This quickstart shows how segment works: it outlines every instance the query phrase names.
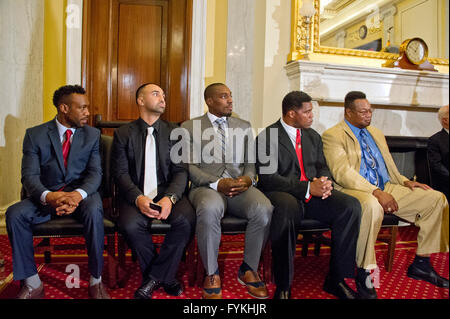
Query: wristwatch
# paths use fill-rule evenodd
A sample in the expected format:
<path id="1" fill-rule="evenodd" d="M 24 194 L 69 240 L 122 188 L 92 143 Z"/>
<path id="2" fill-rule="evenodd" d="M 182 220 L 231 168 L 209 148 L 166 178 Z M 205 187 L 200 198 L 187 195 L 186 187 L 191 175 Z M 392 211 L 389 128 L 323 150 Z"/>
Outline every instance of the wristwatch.
<path id="1" fill-rule="evenodd" d="M 172 205 L 175 205 L 177 201 L 177 199 L 176 195 L 172 194 L 171 195 L 167 195 L 167 196 L 172 203 Z"/>

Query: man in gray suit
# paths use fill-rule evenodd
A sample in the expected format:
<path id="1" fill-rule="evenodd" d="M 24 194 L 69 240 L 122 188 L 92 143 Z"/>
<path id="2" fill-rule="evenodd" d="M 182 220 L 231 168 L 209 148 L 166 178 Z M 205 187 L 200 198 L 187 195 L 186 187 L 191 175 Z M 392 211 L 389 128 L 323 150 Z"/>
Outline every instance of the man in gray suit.
<path id="1" fill-rule="evenodd" d="M 262 250 L 268 237 L 273 207 L 268 199 L 256 187 L 256 177 L 255 162 L 250 159 L 254 154 L 251 147 L 254 143 L 250 123 L 231 116 L 233 103 L 231 92 L 225 84 L 215 83 L 205 88 L 204 97 L 209 111 L 203 116 L 184 122 L 181 126 L 189 132 L 189 142 L 188 149 L 193 152 L 193 156 L 189 158 L 189 176 L 192 183 L 189 198 L 196 211 L 197 218 L 196 229 L 199 252 L 207 273 L 204 283 L 203 292 L 203 299 L 218 299 L 222 298 L 221 285 L 217 260 L 221 236 L 221 221 L 225 212 L 248 220 L 245 236 L 244 259 L 238 271 L 238 282 L 246 286 L 249 293 L 253 297 L 263 299 L 268 297 L 266 285 L 259 277 L 257 270 Z"/>

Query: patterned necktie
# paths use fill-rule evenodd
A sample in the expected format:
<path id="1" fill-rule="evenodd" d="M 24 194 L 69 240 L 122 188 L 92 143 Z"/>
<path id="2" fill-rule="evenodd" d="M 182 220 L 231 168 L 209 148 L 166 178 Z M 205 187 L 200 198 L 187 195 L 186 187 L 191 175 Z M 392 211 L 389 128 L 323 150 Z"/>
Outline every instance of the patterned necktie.
<path id="1" fill-rule="evenodd" d="M 156 160 L 156 144 L 155 139 L 153 134 L 154 128 L 149 126 L 147 129 L 147 134 L 145 148 L 145 155 L 144 178 L 144 195 L 150 198 L 150 199 L 154 199 L 157 195 L 157 183 Z"/>
<path id="2" fill-rule="evenodd" d="M 222 159 L 224 163 L 225 161 L 226 140 L 225 142 L 226 137 L 224 128 L 224 124 L 225 120 L 223 118 L 219 118 L 215 120 L 215 122 L 218 126 L 218 131 L 220 139 L 222 152 Z"/>
<path id="3" fill-rule="evenodd" d="M 296 140 L 296 148 L 295 148 L 299 164 L 301 171 L 301 176 L 300 181 L 308 181 L 308 179 L 306 177 L 303 161 L 302 151 L 301 140 L 301 136 L 300 129 L 297 129 Z"/>
<path id="4" fill-rule="evenodd" d="M 218 131 L 220 139 L 222 154 L 222 163 L 224 164 L 226 163 L 225 159 L 226 149 L 226 137 L 224 128 L 225 120 L 226 119 L 220 118 L 219 118 L 215 120 L 216 125 L 217 123 L 218 128 L 217 133 Z M 226 168 L 225 167 L 224 171 L 221 176 L 224 177 L 231 177 Z"/>
<path id="5" fill-rule="evenodd" d="M 363 129 L 360 132 L 361 141 L 362 155 L 363 159 L 367 172 L 367 177 L 368 181 L 372 184 L 383 189 L 384 187 L 383 183 L 381 183 L 381 178 L 378 173 L 378 164 L 374 155 L 372 151 L 369 146 L 367 138 L 367 134 Z"/>
<path id="6" fill-rule="evenodd" d="M 63 142 L 62 149 L 64 164 L 65 168 L 67 168 L 68 155 L 70 150 L 71 143 L 70 140 L 72 133 L 72 132 L 69 128 L 65 133 L 65 141 Z"/>

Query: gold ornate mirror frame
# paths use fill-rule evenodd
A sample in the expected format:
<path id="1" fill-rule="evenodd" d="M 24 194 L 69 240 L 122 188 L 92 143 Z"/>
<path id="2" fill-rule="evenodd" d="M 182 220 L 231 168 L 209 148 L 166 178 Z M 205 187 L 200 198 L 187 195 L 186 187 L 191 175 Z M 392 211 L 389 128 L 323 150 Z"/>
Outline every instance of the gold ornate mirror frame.
<path id="1" fill-rule="evenodd" d="M 291 17 L 291 49 L 288 58 L 288 62 L 304 59 L 307 53 L 319 53 L 326 54 L 350 56 L 381 59 L 388 60 L 395 60 L 400 56 L 394 53 L 380 52 L 342 48 L 320 46 L 319 28 L 320 0 L 314 0 L 314 7 L 316 8 L 316 12 L 312 19 L 311 25 L 309 29 L 309 37 L 307 34 L 307 24 L 305 23 L 306 19 L 300 15 L 299 11 L 302 5 L 302 0 L 292 0 Z M 431 64 L 438 65 L 449 65 L 449 59 L 437 58 L 428 58 L 428 60 Z M 307 44 L 309 44 L 309 52 L 306 51 Z"/>

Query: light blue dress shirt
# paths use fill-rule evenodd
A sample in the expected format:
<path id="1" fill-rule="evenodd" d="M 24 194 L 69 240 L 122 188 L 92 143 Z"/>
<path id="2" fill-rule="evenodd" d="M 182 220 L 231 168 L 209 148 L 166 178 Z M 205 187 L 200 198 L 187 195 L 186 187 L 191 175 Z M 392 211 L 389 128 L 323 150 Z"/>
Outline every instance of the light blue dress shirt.
<path id="1" fill-rule="evenodd" d="M 390 180 L 386 165 L 382 155 L 378 147 L 373 138 L 366 128 L 362 129 L 356 127 L 351 124 L 346 120 L 345 121 L 352 131 L 358 140 L 361 146 L 361 136 L 360 134 L 361 130 L 364 130 L 366 134 L 369 146 L 377 162 L 378 166 L 378 175 L 382 178 L 383 184 L 379 186 L 384 191 L 384 185 Z M 364 177 L 367 180 L 369 180 L 368 176 L 369 174 L 363 159 L 362 159 L 360 169 L 360 175 Z M 363 152 L 362 148 L 360 152 Z"/>

